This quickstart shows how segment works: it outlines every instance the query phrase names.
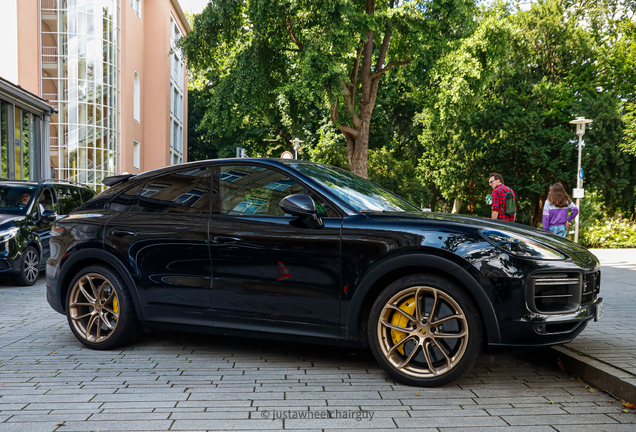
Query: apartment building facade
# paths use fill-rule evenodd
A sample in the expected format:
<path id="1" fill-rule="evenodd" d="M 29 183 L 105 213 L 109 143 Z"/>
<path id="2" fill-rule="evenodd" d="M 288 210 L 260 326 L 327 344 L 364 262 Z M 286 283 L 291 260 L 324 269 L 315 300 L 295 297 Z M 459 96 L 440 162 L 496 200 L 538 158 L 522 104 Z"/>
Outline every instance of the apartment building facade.
<path id="1" fill-rule="evenodd" d="M 3 0 L 3 15 L 0 22 L 8 31 L 8 44 L 0 48 L 0 55 L 9 60 L 0 67 L 0 76 L 49 101 L 57 110 L 50 118 L 50 171 L 52 177 L 83 182 L 101 191 L 103 177 L 127 172 L 135 173 L 187 161 L 187 74 L 184 60 L 178 51 L 172 49 L 176 41 L 191 30 L 177 0 Z"/>

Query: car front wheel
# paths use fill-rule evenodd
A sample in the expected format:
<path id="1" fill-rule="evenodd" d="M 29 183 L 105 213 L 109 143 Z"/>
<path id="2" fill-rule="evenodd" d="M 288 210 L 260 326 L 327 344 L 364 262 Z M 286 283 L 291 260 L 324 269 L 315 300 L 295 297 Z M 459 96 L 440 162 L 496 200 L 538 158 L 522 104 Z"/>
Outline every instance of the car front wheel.
<path id="1" fill-rule="evenodd" d="M 66 311 L 69 325 L 76 338 L 87 347 L 100 350 L 114 348 L 130 342 L 141 330 L 141 326 L 136 316 L 132 299 L 122 278 L 110 268 L 106 266 L 97 265 L 84 268 L 73 280 L 66 299 Z"/>
<path id="2" fill-rule="evenodd" d="M 393 377 L 406 384 L 425 387 L 433 387 L 443 385 L 455 380 L 472 368 L 480 352 L 482 337 L 481 319 L 478 311 L 468 294 L 446 279 L 432 275 L 421 274 L 404 277 L 394 282 L 381 293 L 372 307 L 368 324 L 370 347 L 378 363 Z"/>

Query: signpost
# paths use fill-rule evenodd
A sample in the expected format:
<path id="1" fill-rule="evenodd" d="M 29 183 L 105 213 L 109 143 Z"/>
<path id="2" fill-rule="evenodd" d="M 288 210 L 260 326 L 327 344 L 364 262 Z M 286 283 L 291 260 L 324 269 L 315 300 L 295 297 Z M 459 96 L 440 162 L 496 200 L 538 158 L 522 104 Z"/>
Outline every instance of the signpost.
<path id="1" fill-rule="evenodd" d="M 294 158 L 292 153 L 288 151 L 286 151 L 282 153 L 281 158 L 284 159 L 292 159 Z"/>

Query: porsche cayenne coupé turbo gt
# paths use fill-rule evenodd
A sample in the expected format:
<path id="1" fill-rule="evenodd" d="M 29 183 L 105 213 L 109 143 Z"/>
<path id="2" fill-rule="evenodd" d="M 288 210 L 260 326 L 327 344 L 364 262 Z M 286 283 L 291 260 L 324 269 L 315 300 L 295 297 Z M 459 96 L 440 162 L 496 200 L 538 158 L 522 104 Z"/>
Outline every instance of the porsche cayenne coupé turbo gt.
<path id="1" fill-rule="evenodd" d="M 297 160 L 229 159 L 182 164 L 140 174 L 109 177 L 103 182 L 111 187 L 54 224 L 46 273 L 48 303 L 67 318 L 71 330 L 80 342 L 93 349 L 109 349 L 130 342 L 142 328 L 176 329 L 305 341 L 309 339 L 369 347 L 380 365 L 396 379 L 416 386 L 438 386 L 454 380 L 471 368 L 481 350 L 538 347 L 569 342 L 602 314 L 599 262 L 590 252 L 570 241 L 541 230 L 474 217 L 423 212 L 406 201 L 371 182 L 337 168 Z"/>

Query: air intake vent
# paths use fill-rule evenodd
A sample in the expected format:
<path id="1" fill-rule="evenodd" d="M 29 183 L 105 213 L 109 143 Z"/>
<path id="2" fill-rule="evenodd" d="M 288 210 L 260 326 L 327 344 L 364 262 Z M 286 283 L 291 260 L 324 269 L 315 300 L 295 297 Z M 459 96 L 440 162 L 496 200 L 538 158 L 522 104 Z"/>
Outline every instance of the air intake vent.
<path id="1" fill-rule="evenodd" d="M 586 274 L 584 280 L 582 296 L 581 303 L 584 304 L 593 302 L 597 298 L 600 291 L 600 270 L 594 271 L 596 272 Z"/>
<path id="2" fill-rule="evenodd" d="M 529 288 L 528 293 L 530 298 L 528 302 L 530 308 L 539 313 L 550 314 L 569 312 L 575 311 L 579 306 L 581 302 L 581 286 L 582 278 L 579 272 L 553 273 L 542 272 L 536 273 L 529 278 Z"/>

